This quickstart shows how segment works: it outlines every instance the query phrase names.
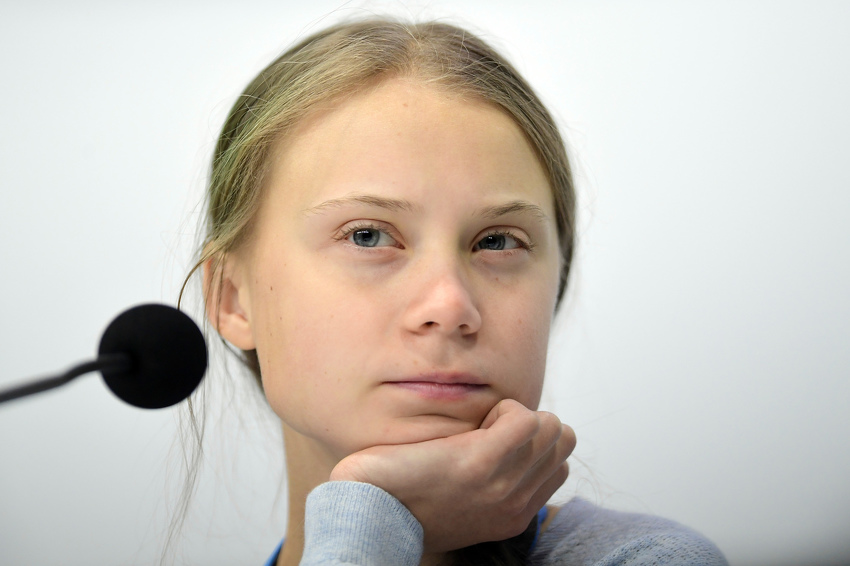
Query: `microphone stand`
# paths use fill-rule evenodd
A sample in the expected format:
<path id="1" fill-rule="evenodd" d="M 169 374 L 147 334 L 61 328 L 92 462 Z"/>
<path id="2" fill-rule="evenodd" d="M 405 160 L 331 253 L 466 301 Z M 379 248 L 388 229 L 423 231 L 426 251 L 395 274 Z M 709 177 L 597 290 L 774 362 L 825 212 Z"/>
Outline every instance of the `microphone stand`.
<path id="1" fill-rule="evenodd" d="M 133 364 L 131 357 L 124 353 L 111 353 L 101 355 L 94 360 L 77 365 L 61 375 L 46 378 L 27 384 L 10 388 L 0 392 L 0 403 L 23 397 L 55 388 L 65 384 L 80 376 L 94 371 L 127 372 L 131 371 Z"/>

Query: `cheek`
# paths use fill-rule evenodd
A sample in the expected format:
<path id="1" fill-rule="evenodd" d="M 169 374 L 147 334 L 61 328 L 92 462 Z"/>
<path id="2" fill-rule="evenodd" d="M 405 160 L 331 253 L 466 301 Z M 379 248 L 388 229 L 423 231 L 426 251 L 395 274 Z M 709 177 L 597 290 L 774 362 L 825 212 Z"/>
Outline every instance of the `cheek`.
<path id="1" fill-rule="evenodd" d="M 502 368 L 508 373 L 503 376 L 506 383 L 506 390 L 502 392 L 503 396 L 513 398 L 531 409 L 536 409 L 541 397 L 545 371 L 552 312 L 539 301 L 529 300 L 528 297 L 540 296 L 529 293 L 516 296 L 517 300 L 508 305 L 502 302 L 503 311 L 495 318 L 498 322 L 489 329 L 494 337 L 495 357 L 498 361 L 494 368 Z"/>
<path id="2" fill-rule="evenodd" d="M 532 370 L 529 375 L 527 393 L 532 404 L 526 405 L 536 409 L 539 403 L 542 392 L 550 337 L 559 281 L 559 272 L 554 268 L 550 268 L 543 272 L 538 280 L 542 282 L 534 292 L 526 296 L 526 303 L 522 309 L 523 316 L 521 325 L 518 331 L 519 337 L 523 350 L 529 353 L 527 362 Z M 558 265 L 557 260 L 553 260 L 550 265 Z"/>
<path id="3" fill-rule="evenodd" d="M 517 385 L 517 394 L 516 399 L 531 409 L 537 409 L 541 398 L 545 372 L 547 355 L 549 330 L 549 317 L 539 320 L 530 318 L 519 324 L 517 328 L 519 333 L 514 348 L 517 353 L 522 352 L 516 356 L 523 360 L 522 380 Z"/>
<path id="4" fill-rule="evenodd" d="M 311 415 L 322 416 L 316 423 L 341 416 L 344 411 L 343 402 L 347 399 L 349 404 L 356 392 L 349 389 L 357 384 L 349 378 L 353 368 L 362 367 L 363 358 L 375 348 L 375 309 L 362 308 L 345 291 L 345 286 L 336 278 L 309 276 L 307 269 L 288 277 L 285 271 L 279 270 L 267 277 L 275 283 L 257 281 L 256 298 L 253 302 L 255 336 L 265 392 L 270 404 L 280 418 L 298 430 L 308 428 Z"/>

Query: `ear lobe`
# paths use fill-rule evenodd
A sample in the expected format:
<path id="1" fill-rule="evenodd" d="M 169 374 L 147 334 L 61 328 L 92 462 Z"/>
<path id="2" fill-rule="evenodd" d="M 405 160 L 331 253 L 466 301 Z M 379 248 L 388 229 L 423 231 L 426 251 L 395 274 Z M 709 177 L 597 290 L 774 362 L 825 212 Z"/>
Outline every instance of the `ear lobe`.
<path id="1" fill-rule="evenodd" d="M 247 287 L 243 285 L 241 271 L 232 255 L 224 258 L 211 258 L 204 264 L 203 283 L 207 318 L 223 338 L 238 348 L 244 350 L 252 350 L 256 348 L 251 324 L 248 313 L 250 312 L 250 300 Z"/>

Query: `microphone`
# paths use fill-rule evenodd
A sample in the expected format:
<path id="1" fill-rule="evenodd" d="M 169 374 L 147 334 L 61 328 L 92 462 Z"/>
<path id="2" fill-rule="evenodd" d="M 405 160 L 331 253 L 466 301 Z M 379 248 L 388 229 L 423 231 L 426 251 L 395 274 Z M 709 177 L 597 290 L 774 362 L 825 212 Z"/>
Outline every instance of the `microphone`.
<path id="1" fill-rule="evenodd" d="M 161 304 L 144 304 L 132 308 L 122 313 L 111 322 L 102 335 L 96 359 L 74 367 L 63 374 L 0 392 L 0 403 L 57 387 L 81 375 L 99 370 L 109 389 L 122 400 L 137 407 L 151 409 L 168 407 L 185 399 L 193 392 L 203 377 L 207 367 L 207 349 L 203 334 L 189 316 L 175 308 Z"/>

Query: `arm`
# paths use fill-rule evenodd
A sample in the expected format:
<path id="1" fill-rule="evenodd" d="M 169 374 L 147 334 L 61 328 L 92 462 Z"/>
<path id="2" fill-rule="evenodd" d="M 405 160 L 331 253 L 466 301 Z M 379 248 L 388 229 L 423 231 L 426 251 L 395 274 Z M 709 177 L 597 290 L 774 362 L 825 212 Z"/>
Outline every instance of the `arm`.
<path id="1" fill-rule="evenodd" d="M 342 481 L 324 483 L 312 491 L 307 499 L 305 521 L 305 545 L 301 565 L 345 565 L 378 566 L 386 565 L 411 566 L 418 565 L 423 552 L 423 529 L 411 513 L 396 499 L 382 489 L 366 483 Z"/>
<path id="2" fill-rule="evenodd" d="M 661 564 L 689 566 L 729 566 L 718 548 L 710 541 L 698 533 L 678 523 L 655 516 L 604 509 L 579 498 L 574 498 L 559 510 L 546 532 L 541 536 L 530 563 L 539 566 L 550 566 L 572 564 L 582 564 L 596 566 L 645 566 Z"/>

